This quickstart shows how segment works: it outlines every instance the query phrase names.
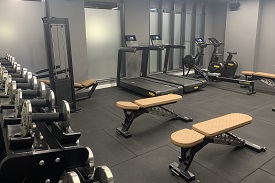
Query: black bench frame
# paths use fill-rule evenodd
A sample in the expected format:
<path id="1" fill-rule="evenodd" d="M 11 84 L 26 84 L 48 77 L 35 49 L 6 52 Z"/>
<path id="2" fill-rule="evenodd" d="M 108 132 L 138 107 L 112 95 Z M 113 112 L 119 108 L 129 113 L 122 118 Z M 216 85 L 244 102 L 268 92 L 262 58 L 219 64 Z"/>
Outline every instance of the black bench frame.
<path id="1" fill-rule="evenodd" d="M 195 175 L 188 171 L 189 168 L 196 153 L 208 144 L 211 143 L 227 145 L 230 145 L 238 147 L 246 147 L 258 153 L 267 151 L 266 150 L 266 148 L 257 145 L 248 141 L 238 137 L 231 133 L 227 132 L 213 137 L 205 137 L 202 142 L 196 145 L 189 148 L 181 148 L 181 156 L 178 157 L 180 164 L 176 162 L 171 163 L 169 166 L 170 171 L 175 175 L 184 179 L 185 181 L 190 182 L 194 180 L 195 180 Z"/>

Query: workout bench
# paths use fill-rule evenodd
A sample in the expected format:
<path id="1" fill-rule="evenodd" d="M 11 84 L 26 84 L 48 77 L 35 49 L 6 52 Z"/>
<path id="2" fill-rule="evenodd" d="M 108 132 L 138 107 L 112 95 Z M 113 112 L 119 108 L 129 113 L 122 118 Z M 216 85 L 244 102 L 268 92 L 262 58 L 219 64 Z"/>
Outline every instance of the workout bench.
<path id="1" fill-rule="evenodd" d="M 174 132 L 171 136 L 172 143 L 177 146 L 181 148 L 181 156 L 177 159 L 179 159 L 180 165 L 176 162 L 170 164 L 169 168 L 173 174 L 184 179 L 185 181 L 190 182 L 195 180 L 195 175 L 188 171 L 189 168 L 196 153 L 209 143 L 214 143 L 218 144 L 231 145 L 239 147 L 246 147 L 254 151 L 259 152 L 257 153 L 266 151 L 266 147 L 261 147 L 255 144 L 240 138 L 228 132 L 230 131 L 251 123 L 252 121 L 252 117 L 248 115 L 239 113 L 232 113 L 223 116 L 202 122 L 193 125 L 192 130 L 188 129 L 184 129 Z"/>
<path id="2" fill-rule="evenodd" d="M 241 74 L 243 74 L 245 76 L 246 80 L 251 80 L 249 81 L 256 80 L 260 80 L 266 84 L 274 88 L 275 88 L 275 74 L 268 73 L 262 72 L 246 71 L 242 71 Z"/>
<path id="3" fill-rule="evenodd" d="M 76 101 L 80 101 L 90 98 L 93 93 L 95 90 L 98 84 L 96 80 L 92 79 L 89 79 L 81 83 L 74 82 L 74 87 L 76 91 Z M 84 89 L 89 89 L 89 91 L 87 95 L 83 96 L 83 93 L 80 92 Z M 46 83 L 44 84 L 50 85 L 50 80 L 40 80 L 40 81 Z M 88 88 L 92 87 L 91 88 L 91 89 Z"/>
<path id="4" fill-rule="evenodd" d="M 170 117 L 173 119 L 178 119 L 182 120 L 186 122 L 191 122 L 194 120 L 191 118 L 189 118 L 185 116 L 182 117 L 167 109 L 162 106 L 178 102 L 182 99 L 182 96 L 175 94 L 168 94 L 166 95 L 160 96 L 142 99 L 136 100 L 134 102 L 124 101 L 118 101 L 116 104 L 119 108 L 123 109 L 125 117 L 124 123 L 122 123 L 122 127 L 117 128 L 116 131 L 119 135 L 120 134 L 126 138 L 128 138 L 132 136 L 132 134 L 128 131 L 134 120 L 136 118 L 145 113 L 149 113 L 151 114 L 158 115 L 166 117 Z"/>

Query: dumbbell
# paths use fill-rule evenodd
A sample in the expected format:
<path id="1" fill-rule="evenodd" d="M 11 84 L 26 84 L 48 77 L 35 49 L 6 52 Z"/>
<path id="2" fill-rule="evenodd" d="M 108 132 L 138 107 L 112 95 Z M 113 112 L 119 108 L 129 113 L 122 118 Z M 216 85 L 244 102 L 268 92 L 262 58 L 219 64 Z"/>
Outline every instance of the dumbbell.
<path id="1" fill-rule="evenodd" d="M 0 60 L 0 63 L 9 63 L 11 60 L 12 56 L 8 54 L 6 54 L 5 58 Z"/>
<path id="2" fill-rule="evenodd" d="M 22 135 L 25 136 L 23 137 L 32 136 L 34 132 L 36 127 L 37 126 L 32 123 L 42 123 L 53 122 L 57 122 L 60 128 L 64 133 L 68 133 L 68 132 L 70 128 L 70 107 L 68 102 L 64 100 L 61 102 L 60 109 L 61 112 L 51 113 L 33 113 L 32 109 L 32 105 L 30 101 L 26 100 L 23 104 L 22 108 L 21 117 Z"/>
<path id="3" fill-rule="evenodd" d="M 14 64 L 15 60 L 15 58 L 11 56 L 9 57 L 5 60 L 0 62 L 2 66 L 10 66 Z"/>
<path id="4" fill-rule="evenodd" d="M 4 69 L 8 71 L 10 73 L 19 73 L 21 69 L 21 65 L 20 64 L 16 62 L 12 62 L 11 65 L 7 66 L 8 65 L 3 65 L 1 64 L 0 66 L 2 70 Z"/>
<path id="5" fill-rule="evenodd" d="M 39 84 L 43 84 L 44 88 L 41 88 L 43 91 L 38 92 L 40 93 L 42 94 L 41 98 L 37 99 L 23 99 L 24 94 L 22 93 L 29 93 L 29 92 L 30 91 L 26 90 L 17 89 L 15 97 L 15 107 L 14 105 L 15 111 L 15 118 L 17 118 L 21 116 L 22 108 L 24 101 L 29 100 L 31 103 L 32 107 L 36 107 L 47 108 L 47 111 L 45 112 L 55 112 L 55 96 L 53 91 L 52 90 L 44 91 L 46 90 L 44 82 Z M 33 91 L 37 92 L 36 93 L 36 94 L 38 93 L 37 91 L 33 90 L 31 90 L 30 94 L 33 94 Z M 43 96 L 44 95 L 46 96 Z"/>
<path id="6" fill-rule="evenodd" d="M 38 86 L 38 81 L 36 77 L 37 76 L 32 76 L 28 83 L 17 83 L 17 82 L 13 80 L 11 82 L 11 77 L 8 77 L 6 81 L 5 88 L 5 94 L 10 96 L 11 102 L 12 100 L 13 98 L 14 100 L 14 96 L 15 94 L 17 89 L 19 88 L 23 89 L 21 90 L 28 89 L 37 90 Z M 28 77 L 28 75 L 25 76 Z"/>
<path id="7" fill-rule="evenodd" d="M 5 68 L 1 68 L 0 66 L 0 81 L 3 87 L 4 87 L 5 81 L 7 79 L 8 75 L 10 75 L 14 78 L 24 78 L 27 72 L 27 69 L 25 68 L 23 68 L 19 71 L 21 72 L 15 73 L 9 73 Z"/>

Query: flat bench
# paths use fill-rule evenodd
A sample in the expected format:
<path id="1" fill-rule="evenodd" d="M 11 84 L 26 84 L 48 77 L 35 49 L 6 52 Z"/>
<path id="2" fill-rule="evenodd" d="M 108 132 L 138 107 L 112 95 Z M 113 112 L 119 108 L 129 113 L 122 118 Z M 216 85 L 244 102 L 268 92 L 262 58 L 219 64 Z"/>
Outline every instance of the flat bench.
<path id="1" fill-rule="evenodd" d="M 182 120 L 186 122 L 190 122 L 193 121 L 192 118 L 189 118 L 185 116 L 180 116 L 169 110 L 163 107 L 163 105 L 166 105 L 178 102 L 182 99 L 182 95 L 172 94 L 168 94 L 166 95 L 136 100 L 134 102 L 124 101 L 117 101 L 116 106 L 122 109 L 123 109 L 125 117 L 124 123 L 122 123 L 122 127 L 116 128 L 116 132 L 126 138 L 128 138 L 132 136 L 132 134 L 128 131 L 134 120 L 136 118 L 145 113 L 149 113 L 151 114 L 158 115 L 166 117 L 169 117 L 173 119 L 178 119 Z"/>
<path id="2" fill-rule="evenodd" d="M 94 79 L 88 79 L 88 80 L 81 82 L 83 83 L 74 82 L 74 87 L 76 90 L 76 101 L 79 101 L 84 100 L 90 98 L 93 93 L 95 90 L 98 84 L 96 80 Z M 89 92 L 84 97 L 80 92 L 84 89 L 89 89 Z M 50 80 L 41 80 L 39 81 L 43 82 L 49 86 L 50 84 Z M 92 87 L 91 88 L 91 89 L 88 88 Z"/>
<path id="3" fill-rule="evenodd" d="M 231 145 L 241 147 L 246 147 L 257 152 L 261 152 L 266 151 L 266 147 L 261 147 L 253 143 L 247 141 L 236 136 L 228 132 L 241 127 L 250 124 L 252 121 L 252 117 L 248 115 L 239 113 L 232 113 L 223 116 L 202 122 L 193 125 L 191 129 L 184 129 L 174 132 L 171 136 L 172 143 L 177 146 L 181 148 L 181 157 L 179 157 L 180 165 L 176 162 L 170 164 L 169 168 L 172 172 L 174 174 L 182 178 L 188 182 L 195 180 L 195 175 L 188 171 L 189 168 L 196 153 L 209 143 L 214 143 L 218 144 Z M 180 169 L 185 166 L 184 170 Z"/>

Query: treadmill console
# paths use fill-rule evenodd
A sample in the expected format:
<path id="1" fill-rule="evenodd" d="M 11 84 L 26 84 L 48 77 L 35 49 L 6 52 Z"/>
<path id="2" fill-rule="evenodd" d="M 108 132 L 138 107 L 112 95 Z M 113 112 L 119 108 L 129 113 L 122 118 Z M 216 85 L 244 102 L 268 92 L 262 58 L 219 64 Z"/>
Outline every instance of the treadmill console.
<path id="1" fill-rule="evenodd" d="M 124 36 L 126 47 L 134 47 L 138 46 L 138 43 L 135 35 L 126 35 Z"/>
<path id="2" fill-rule="evenodd" d="M 195 38 L 195 42 L 197 45 L 201 44 L 205 44 L 205 42 L 203 38 Z"/>
<path id="3" fill-rule="evenodd" d="M 163 43 L 160 35 L 150 35 L 150 37 L 152 45 L 161 46 L 163 45 Z"/>

